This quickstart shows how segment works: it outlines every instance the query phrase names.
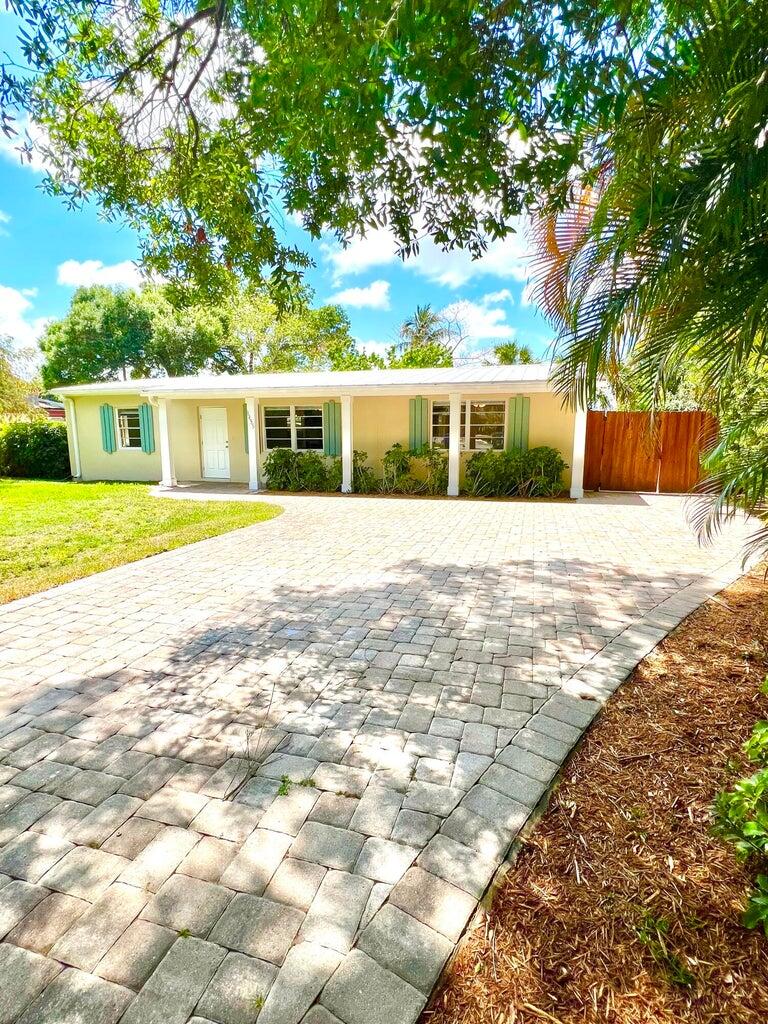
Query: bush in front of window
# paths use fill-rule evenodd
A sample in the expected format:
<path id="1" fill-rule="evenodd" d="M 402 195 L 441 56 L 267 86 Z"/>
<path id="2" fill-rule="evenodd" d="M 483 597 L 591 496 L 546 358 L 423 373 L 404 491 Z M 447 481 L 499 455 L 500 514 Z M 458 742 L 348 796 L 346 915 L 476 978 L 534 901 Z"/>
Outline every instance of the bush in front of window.
<path id="1" fill-rule="evenodd" d="M 545 445 L 524 451 L 519 450 L 501 451 L 484 451 L 473 454 L 467 462 L 465 477 L 465 485 L 468 493 L 475 496 L 499 497 L 508 496 L 531 497 L 553 497 L 563 492 L 562 474 L 567 465 L 558 451 Z"/>
<path id="2" fill-rule="evenodd" d="M 12 477 L 44 479 L 67 479 L 71 476 L 67 437 L 67 429 L 64 423 L 40 419 L 13 421 L 0 425 L 0 475 Z"/>
<path id="3" fill-rule="evenodd" d="M 325 492 L 340 491 L 342 482 L 342 467 L 340 458 L 329 459 L 314 451 L 294 451 L 289 448 L 275 448 L 266 456 L 264 468 L 270 490 Z M 353 451 L 353 490 L 358 493 L 366 493 L 378 489 L 372 469 L 366 465 L 367 453 L 362 451 Z"/>

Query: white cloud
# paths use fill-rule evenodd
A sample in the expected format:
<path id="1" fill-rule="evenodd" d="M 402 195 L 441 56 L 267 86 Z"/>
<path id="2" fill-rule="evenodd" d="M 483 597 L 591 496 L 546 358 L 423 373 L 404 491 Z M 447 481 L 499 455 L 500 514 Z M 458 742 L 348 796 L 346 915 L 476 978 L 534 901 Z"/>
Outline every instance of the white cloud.
<path id="1" fill-rule="evenodd" d="M 386 310 L 390 308 L 389 294 L 390 284 L 387 280 L 378 279 L 364 287 L 353 287 L 338 292 L 331 296 L 329 301 L 358 308 L 366 308 L 382 310 Z"/>
<path id="2" fill-rule="evenodd" d="M 475 260 L 467 250 L 455 248 L 446 252 L 429 237 L 421 240 L 418 254 L 405 261 L 402 265 L 432 283 L 452 288 L 459 288 L 476 278 L 487 276 L 509 280 L 526 281 L 529 273 L 529 252 L 521 218 L 515 222 L 516 233 L 490 242 L 485 252 Z M 325 257 L 332 268 L 336 283 L 346 277 L 358 275 L 375 266 L 389 265 L 398 261 L 397 248 L 394 237 L 388 229 L 373 229 L 364 238 L 353 238 L 345 249 L 326 242 L 322 246 Z"/>
<path id="3" fill-rule="evenodd" d="M 30 316 L 33 309 L 33 305 L 29 298 L 21 291 L 7 286 L 0 285 L 0 336 L 7 336 L 11 338 L 16 348 L 26 348 L 34 345 L 50 319 Z"/>
<path id="4" fill-rule="evenodd" d="M 321 249 L 333 269 L 335 282 L 349 276 L 361 274 L 373 267 L 391 264 L 397 260 L 397 247 L 389 229 L 375 229 L 368 232 L 365 237 L 352 238 L 346 248 L 326 242 L 321 244 Z"/>
<path id="5" fill-rule="evenodd" d="M 499 340 L 515 338 L 516 330 L 506 322 L 506 311 L 502 308 L 489 306 L 462 299 L 445 307 L 441 312 L 444 317 L 458 323 L 467 339 L 470 348 L 477 342 L 489 339 Z"/>
<path id="6" fill-rule="evenodd" d="M 71 259 L 60 264 L 57 269 L 57 284 L 74 287 L 96 285 L 119 286 L 138 288 L 144 283 L 144 279 L 138 267 L 133 261 L 127 260 L 107 266 L 101 260 L 91 260 L 79 261 Z"/>
<path id="7" fill-rule="evenodd" d="M 11 219 L 10 215 L 4 211 L 0 210 L 0 224 L 6 224 L 10 223 Z"/>
<path id="8" fill-rule="evenodd" d="M 515 301 L 510 290 L 505 288 L 495 292 L 488 293 L 482 296 L 481 303 L 482 305 L 487 306 L 499 303 L 507 303 L 511 304 Z"/>
<path id="9" fill-rule="evenodd" d="M 369 341 L 361 341 L 356 338 L 356 343 L 358 348 L 370 355 L 378 355 L 385 359 L 389 349 L 392 345 L 392 342 L 378 341 L 373 340 Z"/>

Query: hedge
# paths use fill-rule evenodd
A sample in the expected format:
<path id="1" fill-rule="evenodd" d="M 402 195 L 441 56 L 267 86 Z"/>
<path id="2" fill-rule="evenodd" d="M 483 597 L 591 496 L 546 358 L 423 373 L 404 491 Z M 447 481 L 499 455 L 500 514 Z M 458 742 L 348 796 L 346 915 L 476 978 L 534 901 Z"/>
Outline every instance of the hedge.
<path id="1" fill-rule="evenodd" d="M 71 474 L 67 438 L 67 431 L 65 423 L 42 420 L 21 420 L 0 424 L 0 476 L 56 480 L 69 478 Z"/>

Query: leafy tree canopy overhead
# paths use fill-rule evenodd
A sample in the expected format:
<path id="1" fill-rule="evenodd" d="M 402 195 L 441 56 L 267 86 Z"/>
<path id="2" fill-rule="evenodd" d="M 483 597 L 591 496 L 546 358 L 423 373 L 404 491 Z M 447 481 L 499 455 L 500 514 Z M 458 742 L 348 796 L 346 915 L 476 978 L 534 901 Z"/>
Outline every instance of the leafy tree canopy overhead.
<path id="1" fill-rule="evenodd" d="M 229 283 L 231 272 L 254 282 L 268 275 L 278 290 L 294 288 L 309 258 L 284 240 L 283 211 L 295 212 L 314 236 L 329 228 L 343 239 L 374 226 L 389 225 L 403 254 L 413 252 L 425 232 L 444 246 L 462 245 L 479 255 L 487 239 L 512 231 L 516 214 L 544 197 L 561 204 L 567 196 L 569 170 L 580 166 L 596 174 L 603 154 L 583 148 L 584 130 L 612 124 L 635 98 L 659 59 L 669 57 L 675 39 L 684 40 L 694 0 L 559 0 L 444 0 L 426 3 L 367 0 L 345 5 L 218 0 L 7 0 L 22 21 L 21 44 L 28 69 L 3 68 L 0 97 L 6 115 L 22 109 L 44 130 L 38 144 L 51 168 L 48 189 L 74 202 L 94 197 L 108 214 L 125 218 L 142 233 L 146 263 L 168 279 L 195 280 L 213 288 Z"/>

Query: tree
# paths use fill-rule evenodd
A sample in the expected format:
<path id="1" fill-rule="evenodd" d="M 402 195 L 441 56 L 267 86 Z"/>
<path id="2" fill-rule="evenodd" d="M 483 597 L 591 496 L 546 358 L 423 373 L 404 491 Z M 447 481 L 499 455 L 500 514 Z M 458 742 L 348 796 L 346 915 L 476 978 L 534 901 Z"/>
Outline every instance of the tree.
<path id="1" fill-rule="evenodd" d="M 8 0 L 22 21 L 20 43 L 28 69 L 3 68 L 0 97 L 7 116 L 22 109 L 43 129 L 36 142 L 51 169 L 48 190 L 76 203 L 91 197 L 110 215 L 121 216 L 143 234 L 145 262 L 167 278 L 195 279 L 210 287 L 223 287 L 233 272 L 255 282 L 267 268 L 277 289 L 295 286 L 308 257 L 284 240 L 283 210 L 295 212 L 314 237 L 328 226 L 344 238 L 387 223 L 404 254 L 415 252 L 424 233 L 448 249 L 459 244 L 479 256 L 488 240 L 515 230 L 515 216 L 546 193 L 565 199 L 569 170 L 582 162 L 581 130 L 594 114 L 611 123 L 619 115 L 635 79 L 633 64 L 648 49 L 654 58 L 684 33 L 693 1 L 611 0 L 598 4 L 509 0 L 451 0 L 431 5 L 364 1 L 341 8 L 299 0 L 290 6 L 242 0 L 168 0 L 127 4 L 120 0 Z"/>
<path id="2" fill-rule="evenodd" d="M 519 364 L 524 365 L 530 364 L 535 361 L 532 353 L 529 347 L 512 341 L 500 342 L 493 347 L 493 353 L 497 364 L 502 365 L 515 365 Z"/>
<path id="3" fill-rule="evenodd" d="M 32 410 L 29 401 L 30 396 L 40 392 L 39 383 L 34 380 L 25 379 L 25 355 L 15 350 L 10 338 L 0 336 L 0 415 L 24 413 L 28 413 Z"/>
<path id="4" fill-rule="evenodd" d="M 251 286 L 240 291 L 230 298 L 225 311 L 228 341 L 242 373 L 330 369 L 335 370 L 366 369 L 382 364 L 381 358 L 360 351 L 351 335 L 349 319 L 340 306 L 328 304 L 315 309 L 310 306 L 312 295 L 308 288 L 301 287 L 289 311 L 281 310 L 265 289 Z"/>
<path id="5" fill-rule="evenodd" d="M 742 373 L 760 379 L 768 367 L 768 249 L 765 227 L 768 217 L 768 91 L 764 86 L 768 23 L 764 4 L 733 1 L 722 4 L 707 1 L 690 9 L 687 29 L 654 55 L 640 52 L 620 114 L 612 124 L 596 118 L 588 136 L 586 169 L 572 179 L 573 201 L 564 211 L 551 211 L 536 228 L 541 253 L 537 298 L 559 329 L 557 376 L 561 389 L 575 399 L 591 400 L 600 375 L 627 376 L 641 405 L 655 411 L 677 392 L 682 379 L 695 377 L 699 397 L 720 416 L 723 425 L 710 486 L 719 496 L 709 504 L 711 526 L 738 503 L 763 516 L 767 512 L 768 486 L 764 444 L 743 445 L 739 439 L 754 428 L 754 413 L 743 402 Z"/>
<path id="6" fill-rule="evenodd" d="M 214 308 L 194 303 L 179 305 L 173 303 L 166 288 L 146 287 L 138 298 L 138 305 L 149 318 L 150 330 L 139 366 L 153 373 L 160 371 L 170 376 L 194 374 L 203 369 L 218 373 L 237 371 L 239 367 L 237 356 L 226 344 L 225 325 L 222 318 Z"/>
<path id="7" fill-rule="evenodd" d="M 400 329 L 400 342 L 390 347 L 387 354 L 388 365 L 393 368 L 452 367 L 454 351 L 462 339 L 458 325 L 433 310 L 430 305 L 417 306 L 415 313 L 403 323 Z"/>
<path id="8" fill-rule="evenodd" d="M 62 385 L 121 379 L 148 374 L 151 364 L 147 350 L 153 332 L 150 312 L 142 306 L 137 293 L 127 290 L 116 290 L 101 286 L 77 288 L 72 298 L 69 313 L 62 319 L 51 323 L 44 332 L 40 344 L 44 359 L 41 371 L 43 383 L 46 388 Z"/>

